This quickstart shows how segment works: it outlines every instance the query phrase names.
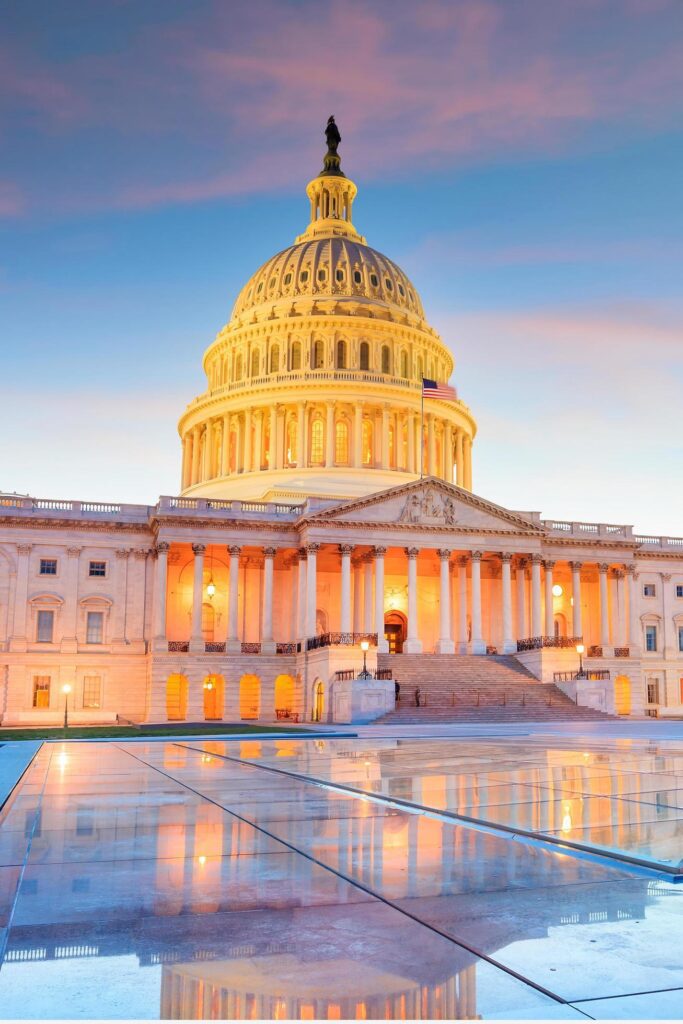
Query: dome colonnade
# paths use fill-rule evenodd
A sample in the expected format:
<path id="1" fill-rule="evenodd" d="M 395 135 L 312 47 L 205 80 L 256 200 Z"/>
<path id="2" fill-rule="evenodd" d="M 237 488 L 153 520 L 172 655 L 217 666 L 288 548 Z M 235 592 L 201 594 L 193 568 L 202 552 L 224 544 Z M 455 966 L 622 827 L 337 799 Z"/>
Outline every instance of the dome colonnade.
<path id="1" fill-rule="evenodd" d="M 209 388 L 188 406 L 178 425 L 183 447 L 182 493 L 207 497 L 260 498 L 302 494 L 341 497 L 362 495 L 414 479 L 421 471 L 472 490 L 471 449 L 477 426 L 469 409 L 459 400 L 422 400 L 422 379 L 447 381 L 453 370 L 453 357 L 426 321 L 419 297 L 410 280 L 394 262 L 370 247 L 354 227 L 350 216 L 357 187 L 333 164 L 307 185 L 312 220 L 294 244 L 267 261 L 241 289 L 231 319 L 205 353 L 203 364 Z"/>

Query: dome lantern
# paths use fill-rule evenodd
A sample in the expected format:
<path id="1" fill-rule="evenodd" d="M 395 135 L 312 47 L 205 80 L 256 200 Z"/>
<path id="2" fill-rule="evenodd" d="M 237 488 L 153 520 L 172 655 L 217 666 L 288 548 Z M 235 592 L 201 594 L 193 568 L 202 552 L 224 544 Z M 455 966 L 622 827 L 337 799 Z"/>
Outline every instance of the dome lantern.
<path id="1" fill-rule="evenodd" d="M 341 169 L 341 162 L 337 150 L 341 137 L 333 116 L 330 116 L 325 132 L 328 146 L 324 159 L 323 171 L 307 185 L 306 192 L 310 202 L 310 223 L 305 232 L 296 239 L 297 243 L 314 238 L 344 236 L 365 244 L 365 238 L 358 233 L 352 223 L 352 205 L 358 191 L 355 183 L 348 178 Z"/>

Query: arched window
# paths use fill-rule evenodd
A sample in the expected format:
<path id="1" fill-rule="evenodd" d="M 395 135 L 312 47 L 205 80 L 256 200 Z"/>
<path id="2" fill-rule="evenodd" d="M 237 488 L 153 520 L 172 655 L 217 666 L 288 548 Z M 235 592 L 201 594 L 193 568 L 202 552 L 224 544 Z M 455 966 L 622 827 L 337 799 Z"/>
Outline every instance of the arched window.
<path id="1" fill-rule="evenodd" d="M 368 342 L 363 341 L 360 345 L 360 370 L 369 370 L 369 346 Z"/>
<path id="2" fill-rule="evenodd" d="M 389 347 L 385 345 L 382 347 L 381 356 L 381 367 L 382 373 L 386 374 L 390 374 L 390 352 Z"/>
<path id="3" fill-rule="evenodd" d="M 279 346 L 275 345 L 271 347 L 270 354 L 270 372 L 275 373 L 279 370 Z"/>
<path id="4" fill-rule="evenodd" d="M 251 376 L 256 378 L 259 374 L 260 364 L 260 354 L 258 349 L 253 349 L 251 356 Z"/>
<path id="5" fill-rule="evenodd" d="M 401 375 L 404 379 L 408 379 L 408 355 L 406 351 L 402 349 L 400 360 L 400 368 Z"/>
<path id="6" fill-rule="evenodd" d="M 322 340 L 318 340 L 314 342 L 313 355 L 313 368 L 315 369 L 324 367 L 324 344 Z"/>
<path id="7" fill-rule="evenodd" d="M 389 459 L 389 468 L 396 469 L 396 455 L 395 432 L 394 424 L 390 424 L 388 435 L 389 449 L 388 453 Z"/>
<path id="8" fill-rule="evenodd" d="M 338 420 L 335 427 L 335 463 L 338 465 L 347 465 L 349 460 L 348 458 L 349 452 L 349 436 L 348 425 L 345 420 Z"/>
<path id="9" fill-rule="evenodd" d="M 322 418 L 318 417 L 313 422 L 311 426 L 311 435 L 310 458 L 311 465 L 322 465 L 324 456 L 324 426 Z"/>
<path id="10" fill-rule="evenodd" d="M 295 417 L 291 416 L 288 421 L 286 437 L 286 458 L 289 465 L 294 465 L 297 461 L 297 422 Z"/>
<path id="11" fill-rule="evenodd" d="M 297 370 L 301 369 L 301 345 L 298 341 L 293 343 L 291 353 L 291 370 Z"/>
<path id="12" fill-rule="evenodd" d="M 346 369 L 346 342 L 341 339 L 337 343 L 337 368 L 342 369 Z"/>
<path id="13" fill-rule="evenodd" d="M 242 379 L 242 355 L 238 354 L 236 358 L 235 365 L 235 380 L 238 381 Z"/>
<path id="14" fill-rule="evenodd" d="M 363 465 L 368 466 L 372 465 L 373 461 L 373 425 L 369 419 L 364 419 L 362 425 L 362 461 Z"/>
<path id="15" fill-rule="evenodd" d="M 417 359 L 417 378 L 421 381 L 424 377 L 424 365 L 423 358 L 420 354 Z"/>

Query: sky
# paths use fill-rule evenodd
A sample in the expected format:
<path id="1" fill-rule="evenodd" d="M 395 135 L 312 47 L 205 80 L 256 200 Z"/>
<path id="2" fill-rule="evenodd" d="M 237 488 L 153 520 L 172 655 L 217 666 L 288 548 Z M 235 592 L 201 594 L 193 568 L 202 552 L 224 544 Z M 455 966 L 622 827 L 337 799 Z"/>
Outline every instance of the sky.
<path id="1" fill-rule="evenodd" d="M 420 292 L 427 315 L 455 356 L 453 382 L 479 422 L 473 455 L 474 492 L 509 508 L 539 511 L 548 518 L 635 524 L 640 532 L 683 536 L 683 2 L 679 0 L 420 0 L 348 0 L 324 4 L 295 0 L 4 0 L 0 47 L 0 489 L 47 497 L 148 503 L 179 490 L 180 447 L 175 424 L 186 404 L 206 387 L 200 362 L 247 278 L 272 254 L 289 245 L 309 220 L 305 184 L 321 169 L 326 118 L 334 112 L 342 134 L 342 166 L 359 187 L 353 221 L 371 245 L 398 261 Z"/>

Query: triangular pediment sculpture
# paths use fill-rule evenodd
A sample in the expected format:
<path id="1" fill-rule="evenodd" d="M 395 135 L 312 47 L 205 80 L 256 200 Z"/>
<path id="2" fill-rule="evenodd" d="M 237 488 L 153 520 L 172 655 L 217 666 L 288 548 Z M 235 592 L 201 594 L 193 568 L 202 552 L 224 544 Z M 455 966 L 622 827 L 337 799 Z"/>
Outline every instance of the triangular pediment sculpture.
<path id="1" fill-rule="evenodd" d="M 305 516 L 309 522 L 341 522 L 394 524 L 407 527 L 499 530 L 543 533 L 543 527 L 526 515 L 505 509 L 456 486 L 433 477 L 428 478 L 402 485 L 361 498 L 347 501 Z"/>

